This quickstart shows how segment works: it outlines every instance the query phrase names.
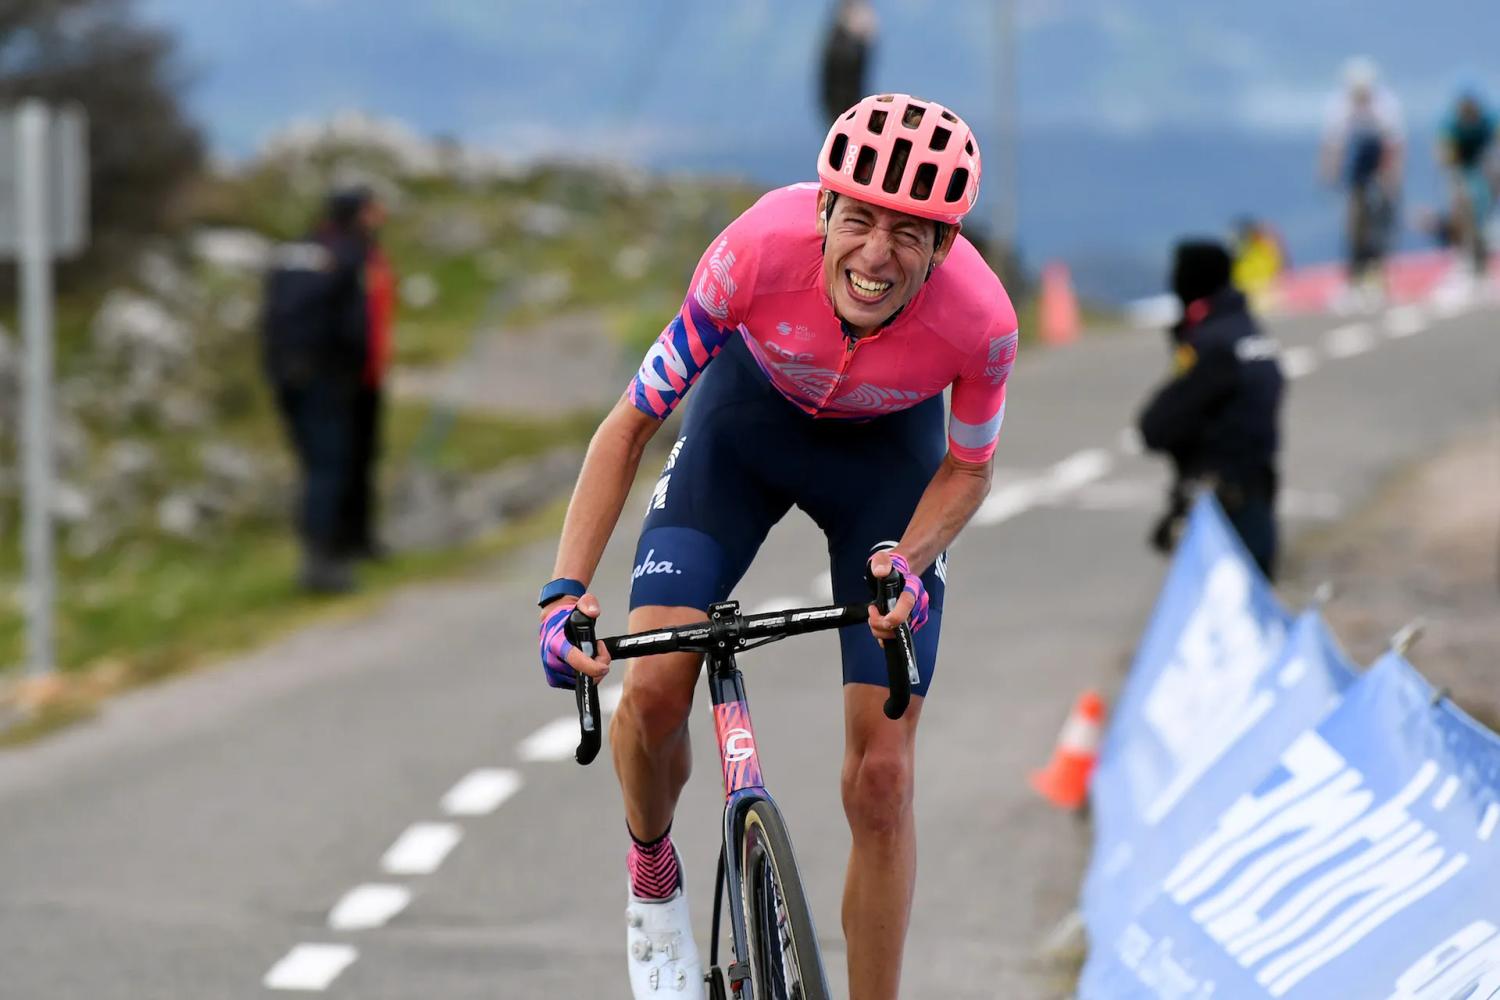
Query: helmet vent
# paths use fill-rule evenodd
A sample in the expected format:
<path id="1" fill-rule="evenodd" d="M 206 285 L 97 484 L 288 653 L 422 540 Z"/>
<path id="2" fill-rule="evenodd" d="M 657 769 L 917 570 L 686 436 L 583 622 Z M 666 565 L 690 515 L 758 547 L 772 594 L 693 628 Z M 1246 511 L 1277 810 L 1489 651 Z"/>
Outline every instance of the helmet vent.
<path id="1" fill-rule="evenodd" d="M 944 109 L 941 113 L 942 117 L 950 122 L 957 123 L 958 119 L 951 111 Z"/>
<path id="2" fill-rule="evenodd" d="M 927 162 L 919 165 L 915 173 L 910 193 L 914 200 L 925 201 L 930 199 L 936 181 L 937 167 L 935 163 Z"/>
<path id="3" fill-rule="evenodd" d="M 849 140 L 847 134 L 840 132 L 834 138 L 830 148 L 828 164 L 833 171 L 841 171 Z"/>
<path id="4" fill-rule="evenodd" d="M 926 109 L 919 105 L 912 104 L 907 106 L 902 119 L 902 124 L 906 127 L 915 129 L 920 126 Z"/>
<path id="5" fill-rule="evenodd" d="M 966 151 L 969 155 L 973 155 L 975 152 L 974 145 L 972 139 L 971 139 L 966 142 L 965 147 Z"/>
<path id="6" fill-rule="evenodd" d="M 949 142 L 952 134 L 950 130 L 939 126 L 934 128 L 933 134 L 929 144 L 929 149 L 933 151 L 941 151 L 945 149 Z"/>
<path id="7" fill-rule="evenodd" d="M 862 185 L 867 185 L 871 183 L 878 155 L 876 150 L 870 146 L 866 145 L 860 149 L 853 174 L 853 180 Z"/>
<path id="8" fill-rule="evenodd" d="M 894 195 L 900 191 L 901 183 L 913 144 L 908 140 L 903 138 L 895 140 L 882 185 L 884 191 Z"/>
<path id="9" fill-rule="evenodd" d="M 887 112 L 882 110 L 878 110 L 871 113 L 869 121 L 869 131 L 874 134 L 878 135 L 882 133 L 888 116 Z"/>
<path id="10" fill-rule="evenodd" d="M 958 201 L 962 196 L 968 184 L 969 172 L 966 168 L 959 168 L 951 175 L 945 194 L 945 201 L 950 203 Z"/>
<path id="11" fill-rule="evenodd" d="M 883 103 L 890 103 L 894 101 L 894 95 L 890 94 L 885 94 L 877 97 L 876 100 Z"/>

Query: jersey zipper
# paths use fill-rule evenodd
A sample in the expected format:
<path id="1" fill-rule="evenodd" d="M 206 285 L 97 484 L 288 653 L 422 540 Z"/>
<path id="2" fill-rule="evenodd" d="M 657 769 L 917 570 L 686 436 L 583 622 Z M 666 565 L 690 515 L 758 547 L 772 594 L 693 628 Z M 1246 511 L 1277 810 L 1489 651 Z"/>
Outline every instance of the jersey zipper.
<path id="1" fill-rule="evenodd" d="M 855 338 L 845 334 L 845 349 L 842 354 L 836 376 L 827 394 L 818 406 L 818 413 L 826 412 L 827 406 L 837 392 L 842 386 L 856 350 L 864 343 L 878 338 L 885 333 L 883 329 L 879 332 L 862 338 Z"/>

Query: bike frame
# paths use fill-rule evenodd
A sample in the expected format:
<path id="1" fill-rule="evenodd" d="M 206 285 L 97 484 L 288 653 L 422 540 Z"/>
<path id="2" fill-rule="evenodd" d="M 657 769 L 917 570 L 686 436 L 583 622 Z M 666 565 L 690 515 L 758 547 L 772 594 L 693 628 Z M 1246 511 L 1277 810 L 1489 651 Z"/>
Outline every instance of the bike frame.
<path id="1" fill-rule="evenodd" d="M 725 805 L 723 817 L 720 881 L 715 893 L 715 911 L 713 915 L 714 940 L 710 944 L 710 965 L 717 965 L 717 957 L 721 891 L 727 891 L 735 955 L 738 962 L 748 962 L 750 949 L 741 892 L 740 851 L 737 834 L 743 812 L 756 801 L 774 802 L 764 786 L 744 682 L 733 652 L 727 648 L 711 650 L 706 656 L 706 669 L 723 778 Z M 722 613 L 718 605 L 710 609 L 710 620 L 717 621 Z M 750 997 L 747 981 L 744 989 L 734 995 Z"/>

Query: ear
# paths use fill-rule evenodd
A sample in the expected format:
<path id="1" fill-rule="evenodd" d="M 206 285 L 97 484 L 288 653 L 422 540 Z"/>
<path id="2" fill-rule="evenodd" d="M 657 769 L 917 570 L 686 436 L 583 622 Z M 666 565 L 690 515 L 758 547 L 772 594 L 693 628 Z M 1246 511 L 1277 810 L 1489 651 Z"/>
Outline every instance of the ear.
<path id="1" fill-rule="evenodd" d="M 818 236 L 826 238 L 828 234 L 829 204 L 832 199 L 832 193 L 825 189 L 820 190 L 817 205 L 817 220 L 816 225 Z"/>
<path id="2" fill-rule="evenodd" d="M 943 241 L 934 250 L 931 266 L 935 267 L 942 263 L 953 247 L 961 229 L 961 224 L 955 223 L 947 227 Z"/>

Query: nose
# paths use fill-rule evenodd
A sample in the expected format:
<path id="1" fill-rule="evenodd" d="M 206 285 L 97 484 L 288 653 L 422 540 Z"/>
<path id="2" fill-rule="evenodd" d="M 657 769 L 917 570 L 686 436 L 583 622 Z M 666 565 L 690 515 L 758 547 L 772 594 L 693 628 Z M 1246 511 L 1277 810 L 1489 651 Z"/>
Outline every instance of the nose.
<path id="1" fill-rule="evenodd" d="M 877 267 L 893 257 L 894 249 L 892 235 L 890 231 L 884 227 L 878 226 L 870 230 L 860 250 L 860 257 L 862 261 Z"/>

